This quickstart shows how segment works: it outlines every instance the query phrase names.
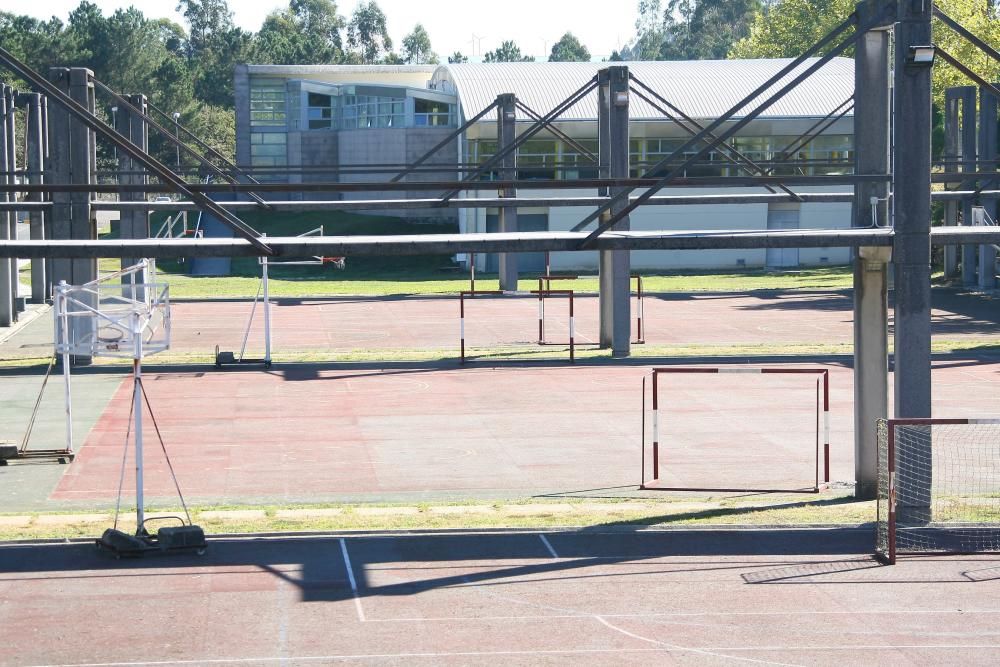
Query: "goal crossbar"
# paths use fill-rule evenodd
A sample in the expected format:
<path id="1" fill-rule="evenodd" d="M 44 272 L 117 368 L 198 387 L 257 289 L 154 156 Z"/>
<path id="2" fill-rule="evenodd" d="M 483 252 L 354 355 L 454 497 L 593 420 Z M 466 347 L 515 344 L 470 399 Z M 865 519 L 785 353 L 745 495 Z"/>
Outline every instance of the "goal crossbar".
<path id="1" fill-rule="evenodd" d="M 729 374 L 786 375 L 816 375 L 822 388 L 821 397 L 817 397 L 816 446 L 816 465 L 815 482 L 811 491 L 819 492 L 821 488 L 821 476 L 823 485 L 830 482 L 830 406 L 829 369 L 820 368 L 735 367 L 728 366 L 718 367 L 657 367 L 652 369 L 652 483 L 660 480 L 660 394 L 659 379 L 661 375 Z M 647 488 L 645 465 L 645 428 L 642 443 L 642 477 L 641 488 Z M 643 415 L 645 415 L 645 390 L 643 396 Z M 820 453 L 820 436 L 822 432 L 822 457 Z M 820 417 L 822 417 L 822 430 L 820 426 Z M 822 466 L 822 477 L 820 472 Z"/>

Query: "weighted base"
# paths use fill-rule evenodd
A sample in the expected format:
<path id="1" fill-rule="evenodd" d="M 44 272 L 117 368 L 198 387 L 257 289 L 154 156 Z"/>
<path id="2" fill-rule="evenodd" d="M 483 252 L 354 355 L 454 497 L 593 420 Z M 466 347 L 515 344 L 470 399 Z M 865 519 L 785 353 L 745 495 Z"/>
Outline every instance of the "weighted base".
<path id="1" fill-rule="evenodd" d="M 197 525 L 186 526 L 161 528 L 156 535 L 134 536 L 112 528 L 105 531 L 100 539 L 96 540 L 97 547 L 112 554 L 117 558 L 133 558 L 140 557 L 153 553 L 193 552 L 199 555 L 203 555 L 208 547 L 203 530 Z"/>

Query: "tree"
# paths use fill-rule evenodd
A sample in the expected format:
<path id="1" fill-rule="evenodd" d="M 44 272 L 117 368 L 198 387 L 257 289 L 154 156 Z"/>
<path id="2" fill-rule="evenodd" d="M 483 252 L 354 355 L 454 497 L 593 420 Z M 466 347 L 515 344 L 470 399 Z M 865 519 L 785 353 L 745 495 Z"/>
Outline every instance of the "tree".
<path id="1" fill-rule="evenodd" d="M 347 38 L 349 46 L 355 50 L 355 59 L 365 64 L 376 64 L 392 50 L 392 41 L 387 30 L 387 24 L 385 15 L 374 0 L 360 2 L 353 13 L 347 29 Z"/>
<path id="2" fill-rule="evenodd" d="M 619 56 L 624 60 L 655 60 L 659 58 L 661 46 L 664 39 L 664 14 L 660 0 L 640 0 L 636 25 L 636 36 L 631 45 L 625 48 Z"/>
<path id="3" fill-rule="evenodd" d="M 178 0 L 177 11 L 181 11 L 190 28 L 186 45 L 189 68 L 194 75 L 196 96 L 203 101 L 220 106 L 231 107 L 233 103 L 232 79 L 234 64 L 247 61 L 252 51 L 252 36 L 234 25 L 226 0 Z"/>
<path id="4" fill-rule="evenodd" d="M 261 63 L 288 64 L 324 64 L 340 62 L 344 58 L 341 33 L 345 25 L 344 18 L 338 14 L 336 4 L 330 0 L 292 0 L 288 8 L 269 14 L 255 40 L 254 49 L 254 59 Z"/>
<path id="5" fill-rule="evenodd" d="M 735 44 L 730 51 L 730 58 L 773 58 L 798 56 L 854 11 L 855 0 L 781 0 L 772 6 L 758 10 L 752 22 L 749 35 Z M 993 47 L 1000 48 L 1000 26 L 989 4 L 979 0 L 937 0 L 943 11 Z M 1000 73 L 997 63 L 935 18 L 934 31 L 934 42 L 981 76 L 991 81 L 996 80 Z M 934 67 L 933 80 L 934 103 L 942 110 L 946 88 L 958 85 L 973 85 L 965 76 L 939 59 Z"/>
<path id="6" fill-rule="evenodd" d="M 464 56 L 460 51 L 455 51 L 452 55 L 448 57 L 448 64 L 462 64 L 468 62 L 468 57 Z"/>
<path id="7" fill-rule="evenodd" d="M 523 55 L 517 45 L 513 41 L 509 40 L 503 42 L 498 48 L 493 51 L 487 52 L 484 57 L 484 62 L 489 63 L 512 62 L 533 62 L 535 57 Z"/>
<path id="8" fill-rule="evenodd" d="M 404 37 L 402 43 L 402 57 L 405 62 L 409 64 L 438 64 L 438 56 L 433 52 L 429 35 L 426 30 L 420 23 L 413 28 L 412 32 Z"/>
<path id="9" fill-rule="evenodd" d="M 554 44 L 550 52 L 549 61 L 554 62 L 589 62 L 591 57 L 589 50 L 571 33 L 567 32 Z"/>
<path id="10" fill-rule="evenodd" d="M 696 3 L 691 0 L 669 0 L 664 19 L 662 38 L 658 59 L 669 60 L 724 59 L 734 43 L 748 35 L 751 23 L 762 6 L 761 0 L 701 0 Z"/>

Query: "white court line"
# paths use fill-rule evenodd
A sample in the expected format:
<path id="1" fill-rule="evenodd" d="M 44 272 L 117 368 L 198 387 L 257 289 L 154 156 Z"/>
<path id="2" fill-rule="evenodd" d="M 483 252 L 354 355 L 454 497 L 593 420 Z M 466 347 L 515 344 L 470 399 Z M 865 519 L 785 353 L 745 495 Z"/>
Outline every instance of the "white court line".
<path id="1" fill-rule="evenodd" d="M 551 557 L 556 559 L 560 558 L 558 554 L 544 534 L 540 533 L 539 532 L 538 536 L 551 556 Z"/>
<path id="2" fill-rule="evenodd" d="M 464 617 L 404 617 L 371 619 L 367 622 L 389 623 L 394 622 L 469 622 L 476 621 L 489 622 L 505 620 L 534 620 L 584 618 L 593 615 L 610 619 L 658 619 L 704 617 L 771 617 L 790 616 L 794 617 L 811 616 L 859 616 L 863 615 L 882 616 L 888 613 L 898 616 L 903 615 L 945 615 L 949 614 L 974 615 L 989 615 L 1000 614 L 1000 610 L 952 610 L 943 610 L 815 611 L 761 612 L 661 612 L 639 613 L 610 613 L 590 614 L 583 612 L 572 614 L 507 615 Z"/>
<path id="3" fill-rule="evenodd" d="M 338 654 L 314 656 L 239 658 L 217 658 L 152 661 L 82 663 L 53 663 L 30 666 L 36 667 L 166 667 L 188 665 L 204 665 L 286 663 L 290 661 L 301 662 L 325 662 L 351 660 L 370 660 L 465 657 L 566 655 L 642 653 L 669 653 L 697 651 L 890 651 L 909 649 L 919 650 L 978 649 L 1000 649 L 1000 644 L 935 644 L 931 645 L 911 644 L 896 645 L 888 644 L 873 645 L 833 646 L 777 646 L 755 647 L 707 647 L 699 649 L 661 647 L 655 648 L 626 648 L 504 651 L 484 652 L 447 652 L 360 654 Z M 731 656 L 719 656 L 739 660 L 747 660 Z"/>
<path id="4" fill-rule="evenodd" d="M 345 539 L 340 537 L 339 541 L 354 601 L 358 617 L 361 622 L 366 622 L 366 618 L 364 612 L 361 602 L 359 593 L 350 558 L 348 552 Z"/>
<path id="5" fill-rule="evenodd" d="M 715 652 L 715 649 L 704 649 L 684 647 L 667 643 L 662 641 L 642 636 L 628 631 L 612 624 L 600 616 L 596 615 L 592 617 L 608 628 L 632 638 L 666 648 L 678 651 L 684 651 L 707 656 L 727 658 L 731 660 L 749 662 L 757 664 L 775 665 L 781 667 L 802 667 L 802 666 L 790 663 L 782 663 L 764 660 L 726 655 Z"/>

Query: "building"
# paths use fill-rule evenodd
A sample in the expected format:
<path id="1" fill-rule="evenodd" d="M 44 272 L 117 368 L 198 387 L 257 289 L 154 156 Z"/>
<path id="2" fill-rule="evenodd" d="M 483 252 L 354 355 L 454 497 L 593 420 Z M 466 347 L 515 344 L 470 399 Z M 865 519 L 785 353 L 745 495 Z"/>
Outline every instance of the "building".
<path id="1" fill-rule="evenodd" d="M 238 161 L 271 178 L 289 182 L 330 181 L 355 182 L 389 180 L 405 164 L 412 163 L 504 93 L 512 93 L 531 110 L 544 115 L 592 78 L 606 63 L 501 63 L 430 66 L 239 66 L 236 72 Z M 849 113 L 833 121 L 823 134 L 799 149 L 796 140 L 850 101 L 853 95 L 854 61 L 837 57 L 739 131 L 732 144 L 758 163 L 792 161 L 776 168 L 775 173 L 827 174 L 848 173 L 852 169 L 853 116 Z M 790 62 L 785 59 L 740 61 L 681 61 L 625 63 L 634 77 L 703 125 L 716 119 Z M 850 226 L 850 203 L 782 203 L 776 204 L 653 206 L 640 208 L 630 217 L 633 230 L 693 229 L 837 228 Z M 597 152 L 597 95 L 595 91 L 561 115 L 556 125 L 578 145 L 574 146 L 546 130 L 525 143 L 517 153 L 519 179 L 576 179 L 596 176 L 596 169 L 579 149 Z M 847 263 L 846 249 L 778 249 L 766 251 L 670 252 L 633 252 L 632 265 L 638 269 L 772 267 Z M 631 175 L 641 175 L 685 142 L 690 135 L 650 104 L 633 94 L 629 100 Z M 458 177 L 457 164 L 480 164 L 497 151 L 497 115 L 490 112 L 406 180 L 448 180 Z M 578 207 L 518 209 L 521 230 L 569 230 L 590 211 Z M 477 209 L 396 212 L 408 216 L 453 216 L 464 233 L 495 230 L 497 211 Z M 715 150 L 688 171 L 688 176 L 726 176 L 746 173 Z M 567 253 L 551 259 L 554 269 L 595 269 L 596 254 Z M 766 191 L 755 187 L 669 188 L 669 194 L 758 193 Z M 520 197 L 594 196 L 594 189 L 522 190 Z M 406 193 L 361 193 L 348 196 L 359 198 L 427 197 L 425 190 Z M 526 256 L 519 263 L 526 271 L 541 268 L 542 258 Z M 796 189 L 803 192 L 845 191 L 844 185 Z M 479 268 L 494 270 L 496 258 L 481 258 Z M 519 113 L 518 127 L 528 127 L 531 119 Z M 481 196 L 495 196 L 495 190 L 484 185 Z"/>

